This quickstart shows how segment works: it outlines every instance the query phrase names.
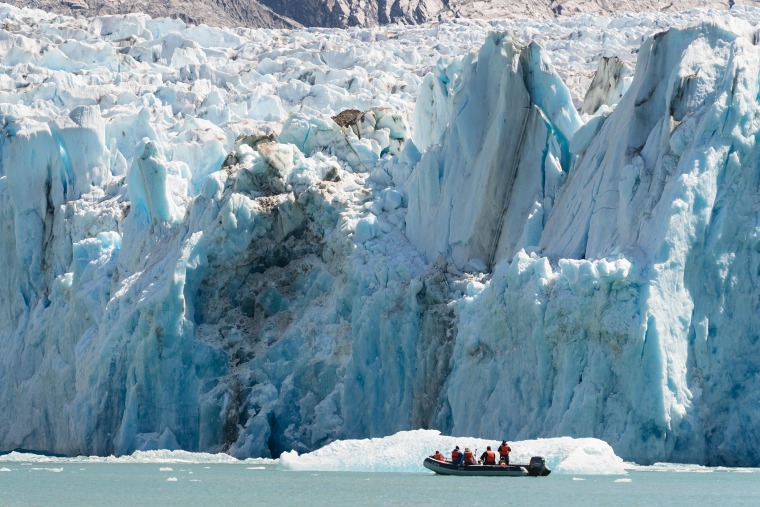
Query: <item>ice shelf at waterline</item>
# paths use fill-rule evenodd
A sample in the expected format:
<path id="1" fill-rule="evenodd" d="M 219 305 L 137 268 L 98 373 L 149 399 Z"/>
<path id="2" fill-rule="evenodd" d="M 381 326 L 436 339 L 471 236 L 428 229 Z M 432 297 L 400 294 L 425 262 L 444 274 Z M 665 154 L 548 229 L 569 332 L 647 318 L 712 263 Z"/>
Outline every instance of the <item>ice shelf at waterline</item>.
<path id="1" fill-rule="evenodd" d="M 135 450 L 180 449 L 256 458 L 309 452 L 337 439 L 379 437 L 414 428 L 436 428 L 445 433 L 520 440 L 563 435 L 602 438 L 624 459 L 645 463 L 668 460 L 715 464 L 756 464 L 759 457 L 760 217 L 758 213 L 758 82 L 757 9 L 572 19 L 555 22 L 454 22 L 420 27 L 286 31 L 222 30 L 136 15 L 77 20 L 0 6 L 0 111 L 2 118 L 0 184 L 0 449 L 22 448 L 69 454 L 132 454 Z M 340 126 L 329 117 L 351 107 L 363 111 Z M 648 37 L 668 25 L 681 27 Z"/>
<path id="2" fill-rule="evenodd" d="M 369 439 L 336 441 L 311 453 L 300 455 L 294 451 L 282 454 L 278 462 L 283 467 L 295 470 L 414 472 L 426 472 L 422 465 L 423 459 L 438 450 L 448 456 L 451 450 L 458 445 L 463 449 L 468 446 L 474 450 L 483 451 L 490 445 L 495 447 L 500 441 L 473 438 L 445 436 L 434 430 L 401 431 L 389 437 Z M 598 475 L 625 474 L 631 465 L 623 462 L 606 442 L 591 438 L 574 439 L 567 437 L 512 442 L 512 463 L 528 462 L 532 456 L 542 456 L 553 473 Z"/>
<path id="3" fill-rule="evenodd" d="M 60 457 L 14 452 L 0 456 L 0 467 L 23 463 L 74 464 L 96 463 L 119 464 L 160 464 L 253 465 L 300 471 L 404 472 L 427 472 L 421 462 L 435 450 L 449 451 L 457 445 L 467 445 L 475 449 L 483 449 L 497 442 L 477 438 L 445 436 L 434 430 L 401 431 L 388 437 L 356 440 L 338 440 L 312 452 L 300 455 L 294 451 L 283 453 L 279 459 L 251 458 L 239 460 L 225 453 L 215 454 L 160 450 L 156 451 L 137 451 L 130 455 L 101 457 L 95 456 Z M 626 474 L 634 465 L 624 463 L 604 441 L 588 438 L 574 439 L 567 437 L 512 442 L 514 461 L 527 461 L 532 455 L 544 456 L 554 473 L 594 475 Z"/>

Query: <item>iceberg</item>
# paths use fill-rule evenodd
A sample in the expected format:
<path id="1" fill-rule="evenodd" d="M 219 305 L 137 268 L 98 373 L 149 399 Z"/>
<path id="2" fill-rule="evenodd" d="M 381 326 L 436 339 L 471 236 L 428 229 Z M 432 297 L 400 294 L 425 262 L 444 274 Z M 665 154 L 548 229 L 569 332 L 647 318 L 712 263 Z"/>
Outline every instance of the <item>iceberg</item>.
<path id="1" fill-rule="evenodd" d="M 458 22 L 337 31 L 217 29 L 136 15 L 82 19 L 40 17 L 39 11 L 0 6 L 6 25 L 0 36 L 0 256 L 0 451 L 21 448 L 73 456 L 90 455 L 172 460 L 187 452 L 242 458 L 282 458 L 284 466 L 343 466 L 342 446 L 395 435 L 379 445 L 410 446 L 410 429 L 425 447 L 410 448 L 410 464 L 452 435 L 519 440 L 528 453 L 544 454 L 559 471 L 589 473 L 592 461 L 681 462 L 746 466 L 757 462 L 757 315 L 760 239 L 756 200 L 758 177 L 758 9 L 736 7 L 729 12 L 570 18 L 549 24 L 524 21 Z"/>
<path id="2" fill-rule="evenodd" d="M 438 450 L 447 455 L 457 445 L 485 451 L 487 445 L 496 446 L 499 442 L 476 438 L 462 438 L 442 435 L 436 430 L 401 431 L 389 437 L 360 440 L 339 440 L 310 453 L 301 455 L 294 451 L 283 453 L 279 459 L 279 466 L 291 470 L 390 472 L 418 472 L 427 473 L 422 464 L 423 460 Z M 512 449 L 509 460 L 513 463 L 528 463 L 532 456 L 542 456 L 553 473 L 583 475 L 625 475 L 631 466 L 618 457 L 607 443 L 592 438 L 576 439 L 563 437 L 514 442 L 509 442 Z"/>

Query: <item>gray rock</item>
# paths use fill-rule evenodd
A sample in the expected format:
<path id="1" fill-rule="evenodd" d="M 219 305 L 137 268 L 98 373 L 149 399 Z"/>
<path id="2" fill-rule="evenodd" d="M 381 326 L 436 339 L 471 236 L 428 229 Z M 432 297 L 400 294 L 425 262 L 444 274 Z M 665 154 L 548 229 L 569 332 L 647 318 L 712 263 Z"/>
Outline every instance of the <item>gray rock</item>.
<path id="1" fill-rule="evenodd" d="M 300 26 L 344 27 L 353 26 L 373 26 L 398 22 L 412 24 L 456 18 L 518 18 L 549 19 L 560 16 L 650 11 L 676 11 L 702 7 L 727 8 L 735 4 L 758 5 L 755 0 L 578 0 L 303 0 L 168 0 L 164 2 L 109 0 L 5 0 L 6 3 L 20 7 L 30 7 L 67 15 L 92 17 L 98 15 L 142 12 L 154 17 L 170 17 L 196 24 L 203 23 L 214 26 L 241 26 L 267 28 L 286 28 Z"/>

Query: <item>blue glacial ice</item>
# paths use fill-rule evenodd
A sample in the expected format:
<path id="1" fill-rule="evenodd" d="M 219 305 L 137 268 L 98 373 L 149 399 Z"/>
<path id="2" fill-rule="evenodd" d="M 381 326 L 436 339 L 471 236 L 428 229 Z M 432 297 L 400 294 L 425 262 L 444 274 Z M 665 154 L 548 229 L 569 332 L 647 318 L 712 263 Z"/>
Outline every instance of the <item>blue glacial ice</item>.
<path id="1" fill-rule="evenodd" d="M 495 426 L 508 434 L 590 434 L 610 442 L 626 458 L 647 462 L 665 455 L 671 460 L 706 462 L 757 462 L 754 432 L 745 423 L 756 419 L 758 361 L 756 357 L 758 251 L 757 168 L 758 54 L 749 26 L 707 24 L 652 36 L 642 47 L 631 86 L 611 113 L 602 115 L 602 125 L 585 124 L 578 132 L 593 128 L 594 136 L 571 156 L 571 165 L 558 164 L 562 187 L 549 198 L 546 185 L 514 185 L 521 177 L 547 181 L 546 167 L 536 161 L 525 167 L 500 145 L 485 143 L 467 165 L 460 162 L 459 117 L 452 120 L 441 144 L 427 151 L 409 182 L 408 237 L 432 260 L 437 256 L 464 269 L 474 256 L 483 264 L 497 263 L 487 284 L 455 303 L 458 317 L 453 370 L 446 380 L 447 407 L 454 433 L 482 434 Z M 518 196 L 495 210 L 492 201 L 472 199 L 472 187 L 494 189 L 499 183 Z M 518 140 L 525 119 L 490 106 L 496 122 L 516 130 Z M 472 413 L 485 404 L 501 404 L 507 413 L 491 413 L 472 419 Z M 569 107 L 559 94 L 542 118 Z M 496 183 L 486 187 L 473 179 L 486 174 Z M 526 72 L 522 67 L 502 65 L 503 73 Z M 441 161 L 437 171 L 428 171 L 427 158 Z M 505 42 L 501 54 L 513 54 L 511 42 Z M 465 85 L 457 98 L 466 101 L 469 90 Z M 486 159 L 476 176 L 466 173 Z M 465 67 L 462 77 L 479 80 Z M 533 202 L 533 206 L 513 207 L 516 202 Z M 459 233 L 461 222 L 472 224 Z M 492 241 L 484 249 L 481 237 Z M 552 145 L 563 146 L 561 137 Z"/>
<path id="2" fill-rule="evenodd" d="M 497 21 L 338 31 L 223 30 L 134 15 L 75 20 L 0 5 L 0 117 L 0 257 L 0 449 L 26 448 L 71 455 L 125 455 L 159 450 L 226 453 L 236 457 L 279 457 L 297 468 L 307 453 L 331 443 L 427 428 L 415 438 L 431 445 L 453 434 L 489 439 L 602 438 L 622 458 L 643 463 L 668 460 L 707 464 L 754 464 L 758 459 L 760 217 L 757 206 L 760 49 L 754 43 L 760 10 L 740 7 L 723 14 L 700 12 L 651 17 L 573 18 L 555 23 Z M 599 440 L 588 440 L 588 453 L 615 457 Z M 558 451 L 585 448 L 585 440 L 555 441 Z M 665 23 L 678 28 L 653 35 Z"/>

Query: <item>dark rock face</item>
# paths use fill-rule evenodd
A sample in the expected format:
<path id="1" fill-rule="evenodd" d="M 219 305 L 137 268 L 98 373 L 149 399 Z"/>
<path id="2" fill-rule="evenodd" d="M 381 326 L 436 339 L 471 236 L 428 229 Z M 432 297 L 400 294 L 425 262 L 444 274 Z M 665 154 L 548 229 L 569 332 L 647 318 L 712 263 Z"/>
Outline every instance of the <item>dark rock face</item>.
<path id="1" fill-rule="evenodd" d="M 137 0 L 127 3 L 117 2 L 113 0 L 9 0 L 5 3 L 19 7 L 34 8 L 66 15 L 80 17 L 134 13 L 145 13 L 153 17 L 164 17 L 177 18 L 191 24 L 207 24 L 213 26 L 238 26 L 280 28 L 298 28 L 298 23 L 274 11 L 255 0 L 171 0 L 163 2 L 156 2 L 145 0 Z"/>
<path id="2" fill-rule="evenodd" d="M 174 0 L 163 2 L 151 2 L 147 0 L 135 0 L 129 4 L 110 0 L 4 0 L 9 4 L 21 7 L 30 7 L 72 16 L 91 16 L 142 12 L 154 17 L 171 17 L 195 24 L 203 23 L 214 26 L 240 26 L 264 28 L 290 28 L 300 26 L 342 27 L 355 26 L 373 26 L 398 22 L 410 24 L 460 17 L 487 18 L 533 18 L 548 19 L 559 16 L 571 16 L 585 13 L 600 14 L 632 11 L 681 10 L 700 7 L 729 8 L 735 4 L 755 5 L 755 0 L 625 0 L 612 3 L 608 0 L 334 0 Z"/>

